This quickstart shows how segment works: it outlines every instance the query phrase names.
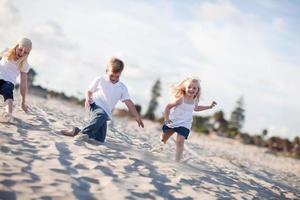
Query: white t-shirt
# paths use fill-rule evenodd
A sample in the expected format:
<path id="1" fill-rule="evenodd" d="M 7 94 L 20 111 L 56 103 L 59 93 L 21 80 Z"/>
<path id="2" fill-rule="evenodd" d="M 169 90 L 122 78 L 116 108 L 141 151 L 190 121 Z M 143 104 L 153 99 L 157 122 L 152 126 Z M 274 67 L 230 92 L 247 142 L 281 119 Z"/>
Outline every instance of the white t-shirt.
<path id="1" fill-rule="evenodd" d="M 94 79 L 94 80 L 90 85 L 88 89 L 88 91 L 93 92 L 93 96 L 92 97 L 95 104 L 99 106 L 106 112 L 110 119 L 112 118 L 112 111 L 115 107 L 117 103 L 120 99 L 122 101 L 127 100 L 131 99 L 130 98 L 127 87 L 121 82 L 120 81 L 114 84 L 110 81 L 108 75 L 103 75 L 105 76 L 100 76 Z"/>
<path id="2" fill-rule="evenodd" d="M 20 71 L 19 69 L 16 61 L 7 61 L 7 59 L 6 58 L 2 58 L 0 61 L 0 79 L 11 82 L 12 83 L 15 85 L 16 84 L 16 80 L 19 75 L 20 75 Z M 26 62 L 23 68 L 22 72 L 28 73 L 30 67 L 29 66 Z"/>

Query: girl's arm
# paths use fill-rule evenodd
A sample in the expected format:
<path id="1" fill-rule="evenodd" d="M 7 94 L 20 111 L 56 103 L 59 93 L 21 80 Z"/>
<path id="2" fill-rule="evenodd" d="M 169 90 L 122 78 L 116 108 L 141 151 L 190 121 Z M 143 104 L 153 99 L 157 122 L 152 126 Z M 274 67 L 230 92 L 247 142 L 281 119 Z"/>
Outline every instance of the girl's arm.
<path id="1" fill-rule="evenodd" d="M 20 75 L 20 87 L 21 103 L 21 107 L 23 111 L 27 112 L 28 110 L 28 108 L 25 102 L 26 95 L 27 89 L 27 73 L 23 72 L 21 72 Z"/>
<path id="2" fill-rule="evenodd" d="M 196 112 L 205 110 L 213 108 L 215 106 L 216 106 L 217 103 L 214 101 L 212 101 L 211 105 L 208 106 L 204 106 L 196 105 L 194 111 L 196 111 Z"/>
<path id="3" fill-rule="evenodd" d="M 126 104 L 126 105 L 131 114 L 134 116 L 137 122 L 140 127 L 144 128 L 144 125 L 142 120 L 136 109 L 136 108 L 133 102 L 129 99 L 127 100 L 122 101 Z"/>
<path id="4" fill-rule="evenodd" d="M 170 123 L 171 121 L 169 118 L 170 111 L 172 108 L 177 106 L 182 103 L 182 98 L 178 98 L 174 100 L 167 104 L 164 111 L 164 119 L 166 123 Z"/>

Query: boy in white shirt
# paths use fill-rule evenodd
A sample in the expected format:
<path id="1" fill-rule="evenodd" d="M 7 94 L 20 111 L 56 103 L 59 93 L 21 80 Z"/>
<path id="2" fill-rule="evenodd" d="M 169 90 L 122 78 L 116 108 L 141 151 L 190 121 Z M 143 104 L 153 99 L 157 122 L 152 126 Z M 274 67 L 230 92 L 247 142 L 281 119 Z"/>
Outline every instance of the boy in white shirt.
<path id="1" fill-rule="evenodd" d="M 109 60 L 106 71 L 106 74 L 103 76 L 96 77 L 90 85 L 86 94 L 85 105 L 86 108 L 89 108 L 92 113 L 91 119 L 88 125 L 81 130 L 75 126 L 71 131 L 62 131 L 63 135 L 75 136 L 79 133 L 85 134 L 89 136 L 89 138 L 93 138 L 98 141 L 103 142 L 105 141 L 107 128 L 107 124 L 106 122 L 112 118 L 112 111 L 119 100 L 126 104 L 130 112 L 135 118 L 139 126 L 144 127 L 143 121 L 137 111 L 133 102 L 131 100 L 127 88 L 119 79 L 124 68 L 124 63 L 119 59 L 114 57 Z"/>

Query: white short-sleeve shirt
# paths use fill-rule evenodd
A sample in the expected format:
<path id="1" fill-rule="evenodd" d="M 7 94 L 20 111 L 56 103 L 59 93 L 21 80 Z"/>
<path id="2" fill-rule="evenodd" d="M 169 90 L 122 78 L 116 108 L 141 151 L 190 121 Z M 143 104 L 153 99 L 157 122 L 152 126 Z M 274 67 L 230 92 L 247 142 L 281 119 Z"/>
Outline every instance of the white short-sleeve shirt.
<path id="1" fill-rule="evenodd" d="M 100 76 L 95 78 L 93 82 L 89 85 L 88 91 L 92 92 L 93 94 L 92 98 L 94 103 L 99 106 L 106 112 L 110 119 L 112 118 L 112 112 L 119 100 L 123 101 L 125 100 L 129 100 L 130 98 L 126 85 L 121 82 L 120 81 L 114 84 L 110 81 L 108 75 L 103 75 L 105 76 Z"/>
<path id="2" fill-rule="evenodd" d="M 20 71 L 17 63 L 16 61 L 9 61 L 5 58 L 2 58 L 0 61 L 0 79 L 11 82 L 12 83 L 15 85 L 16 84 L 16 80 L 19 75 L 20 75 Z M 21 71 L 22 72 L 28 73 L 30 67 L 29 66 L 26 62 L 22 70 Z"/>

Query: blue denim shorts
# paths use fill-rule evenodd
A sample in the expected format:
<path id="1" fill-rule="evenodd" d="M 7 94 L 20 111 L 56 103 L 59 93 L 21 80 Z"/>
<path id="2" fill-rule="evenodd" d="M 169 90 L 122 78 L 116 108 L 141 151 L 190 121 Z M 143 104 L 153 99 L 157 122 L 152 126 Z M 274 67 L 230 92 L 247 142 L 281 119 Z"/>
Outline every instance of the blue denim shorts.
<path id="1" fill-rule="evenodd" d="M 8 99 L 13 99 L 13 96 L 14 84 L 8 81 L 2 80 L 1 78 L 0 83 L 0 94 L 4 97 L 4 101 L 6 101 Z"/>
<path id="2" fill-rule="evenodd" d="M 186 140 L 188 138 L 190 131 L 190 130 L 185 127 L 180 126 L 180 127 L 171 128 L 164 124 L 162 128 L 163 132 L 168 132 L 166 131 L 172 130 L 178 134 L 184 136 Z"/>

